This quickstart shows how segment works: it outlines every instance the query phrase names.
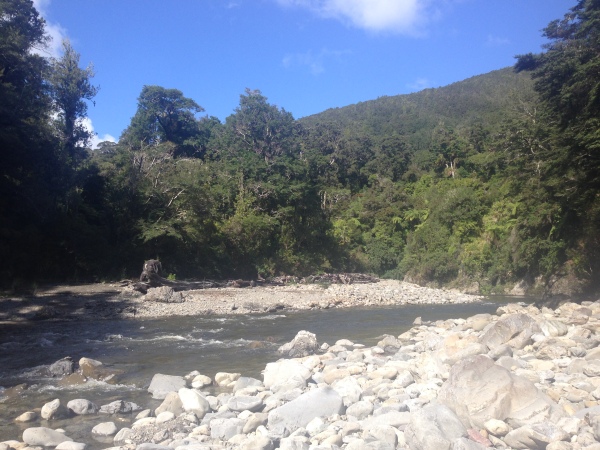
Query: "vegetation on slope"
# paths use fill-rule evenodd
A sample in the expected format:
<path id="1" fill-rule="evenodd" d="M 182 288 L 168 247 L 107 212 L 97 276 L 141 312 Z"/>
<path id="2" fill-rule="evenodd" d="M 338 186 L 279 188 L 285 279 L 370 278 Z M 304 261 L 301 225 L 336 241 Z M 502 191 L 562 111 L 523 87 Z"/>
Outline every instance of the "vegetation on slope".
<path id="1" fill-rule="evenodd" d="M 3 258 L 2 279 L 9 284 L 21 280 L 110 278 L 134 275 L 143 259 L 160 258 L 168 271 L 183 277 L 249 277 L 329 271 L 363 271 L 425 284 L 470 285 L 477 281 L 482 291 L 503 291 L 517 283 L 577 293 L 597 288 L 600 260 L 598 151 L 598 2 L 581 0 L 563 19 L 550 24 L 544 33 L 551 40 L 543 54 L 519 56 L 516 67 L 499 70 L 441 88 L 360 103 L 297 120 L 288 111 L 273 104 L 258 90 L 246 89 L 236 110 L 222 123 L 214 117 L 200 115 L 204 108 L 178 90 L 159 86 L 142 86 L 136 113 L 117 144 L 105 142 L 96 150 L 87 149 L 89 136 L 81 126 L 86 100 L 94 98 L 93 69 L 79 69 L 79 57 L 66 42 L 63 58 L 49 61 L 33 54 L 31 49 L 44 43 L 43 23 L 29 0 L 0 0 L 0 53 L 0 146 L 5 149 L 0 166 L 0 252 Z"/>

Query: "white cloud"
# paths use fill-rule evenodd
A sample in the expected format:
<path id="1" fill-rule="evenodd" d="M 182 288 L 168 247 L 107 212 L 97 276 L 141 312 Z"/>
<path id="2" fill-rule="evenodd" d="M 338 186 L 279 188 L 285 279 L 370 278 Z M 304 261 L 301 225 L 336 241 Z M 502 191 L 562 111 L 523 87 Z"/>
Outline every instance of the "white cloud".
<path id="1" fill-rule="evenodd" d="M 429 9 L 431 0 L 276 0 L 279 4 L 290 7 L 294 6 L 308 9 L 320 16 L 326 18 L 331 18 L 346 22 L 356 27 L 377 32 L 383 31 L 411 35 L 419 34 L 420 29 L 424 23 L 428 21 L 428 14 L 432 17 L 438 13 Z"/>
<path id="2" fill-rule="evenodd" d="M 291 68 L 295 66 L 305 66 L 309 68 L 310 72 L 314 75 L 318 75 L 325 72 L 325 62 L 332 59 L 335 60 L 340 61 L 343 56 L 352 53 L 348 50 L 331 50 L 324 48 L 319 53 L 314 53 L 310 50 L 303 53 L 288 54 L 283 58 L 282 63 L 285 68 Z"/>
<path id="3" fill-rule="evenodd" d="M 50 40 L 45 48 L 34 49 L 33 53 L 43 56 L 56 58 L 61 56 L 62 44 L 63 40 L 67 39 L 67 30 L 57 23 L 49 22 L 46 18 L 47 8 L 49 5 L 51 0 L 33 0 L 34 7 L 46 21 L 45 28 L 46 33 L 50 38 Z"/>
<path id="4" fill-rule="evenodd" d="M 99 144 L 100 143 L 106 141 L 112 142 L 116 142 L 116 138 L 109 134 L 105 134 L 101 137 L 96 133 L 95 133 L 92 121 L 89 117 L 84 117 L 86 118 L 81 119 L 81 123 L 86 130 L 92 133 L 92 138 L 90 144 L 92 149 L 97 149 Z"/>
<path id="5" fill-rule="evenodd" d="M 408 88 L 414 91 L 418 91 L 431 87 L 431 84 L 429 80 L 424 78 L 417 78 L 415 81 L 406 85 Z"/>

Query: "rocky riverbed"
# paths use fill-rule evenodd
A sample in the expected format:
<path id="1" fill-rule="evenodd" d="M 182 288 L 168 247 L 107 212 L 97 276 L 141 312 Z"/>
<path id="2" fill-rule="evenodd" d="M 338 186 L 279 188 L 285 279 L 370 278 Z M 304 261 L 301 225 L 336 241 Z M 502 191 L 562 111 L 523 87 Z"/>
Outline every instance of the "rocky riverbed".
<path id="1" fill-rule="evenodd" d="M 132 289 L 128 283 L 96 284 L 76 286 L 56 286 L 38 289 L 35 295 L 21 296 L 5 296 L 0 299 L 0 323 L 34 320 L 83 320 L 109 318 L 143 318 L 168 316 L 246 314 L 291 310 L 323 309 L 337 307 L 380 306 L 416 304 L 447 304 L 468 303 L 480 301 L 480 296 L 464 294 L 456 290 L 433 289 L 395 280 L 383 280 L 374 283 L 354 284 L 295 284 L 283 286 L 267 286 L 240 288 L 232 287 L 201 289 L 175 292 L 171 287 L 152 288 L 144 295 Z"/>
<path id="2" fill-rule="evenodd" d="M 76 443 L 64 431 L 52 429 L 55 416 L 107 418 L 89 427 L 89 435 L 106 442 L 105 447 L 142 450 L 267 449 L 403 449 L 420 450 L 505 448 L 510 449 L 600 449 L 600 302 L 566 303 L 556 310 L 516 304 L 501 305 L 496 314 L 481 314 L 468 318 L 422 323 L 418 318 L 412 328 L 398 336 L 384 336 L 376 346 L 368 347 L 346 340 L 320 344 L 312 333 L 300 332 L 294 340 L 280 348 L 282 359 L 266 365 L 261 379 L 247 377 L 239 373 L 217 373 L 212 379 L 199 372 L 180 374 L 156 374 L 149 382 L 148 395 L 163 402 L 158 408 L 144 408 L 123 399 L 107 405 L 94 405 L 93 399 L 58 398 L 34 411 L 25 411 L 16 419 L 28 425 L 20 437 L 0 444 L 2 450 L 44 447 L 82 450 L 86 444 Z M 68 359 L 53 366 L 58 376 L 111 377 L 99 362 L 83 359 L 78 366 Z M 134 422 L 123 427 L 124 418 L 131 418 Z"/>

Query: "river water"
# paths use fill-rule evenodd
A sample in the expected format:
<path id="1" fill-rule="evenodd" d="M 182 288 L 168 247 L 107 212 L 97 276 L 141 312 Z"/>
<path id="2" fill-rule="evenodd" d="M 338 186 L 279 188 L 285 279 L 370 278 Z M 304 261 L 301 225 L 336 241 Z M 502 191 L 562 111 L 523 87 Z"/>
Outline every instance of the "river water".
<path id="1" fill-rule="evenodd" d="M 147 388 L 155 372 L 183 376 L 194 370 L 212 378 L 218 372 L 237 372 L 243 375 L 262 379 L 261 372 L 267 363 L 278 359 L 277 348 L 294 337 L 299 330 L 306 330 L 315 333 L 319 342 L 332 344 L 343 338 L 368 346 L 377 344 L 383 334 L 398 335 L 409 329 L 417 316 L 428 321 L 452 318 L 464 318 L 480 313 L 494 313 L 499 306 L 509 301 L 522 301 L 522 298 L 490 297 L 480 303 L 456 305 L 407 306 L 337 309 L 240 316 L 172 317 L 160 319 L 126 320 L 108 320 L 84 322 L 44 322 L 2 326 L 0 330 L 0 386 L 7 388 L 24 382 L 30 387 L 17 397 L 2 402 L 2 387 L 0 387 L 0 442 L 9 439 L 20 440 L 23 429 L 32 426 L 62 427 L 74 440 L 91 444 L 91 448 L 105 448 L 109 442 L 96 442 L 91 439 L 91 429 L 99 422 L 115 421 L 120 429 L 132 422 L 133 416 L 113 416 L 99 415 L 48 422 L 41 420 L 28 424 L 17 424 L 13 419 L 23 412 L 40 408 L 45 403 L 57 398 L 64 404 L 74 398 L 87 398 L 100 406 L 119 399 L 135 402 L 144 408 L 156 408 L 161 402 L 150 398 Z M 76 361 L 83 357 L 95 359 L 124 372 L 117 385 L 94 382 L 74 387 L 63 387 L 43 373 L 48 364 L 69 355 Z"/>

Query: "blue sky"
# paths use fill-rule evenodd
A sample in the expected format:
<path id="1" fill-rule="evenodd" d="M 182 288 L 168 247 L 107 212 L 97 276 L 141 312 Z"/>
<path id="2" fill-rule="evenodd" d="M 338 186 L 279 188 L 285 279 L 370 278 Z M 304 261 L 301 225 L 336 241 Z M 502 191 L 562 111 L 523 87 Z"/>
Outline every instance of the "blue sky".
<path id="1" fill-rule="evenodd" d="M 544 41 L 540 31 L 552 20 L 562 18 L 576 0 L 120 0 L 34 0 L 35 5 L 46 20 L 48 32 L 55 39 L 47 54 L 56 55 L 62 38 L 68 38 L 81 56 L 82 66 L 93 63 L 96 74 L 92 82 L 100 87 L 95 106 L 89 105 L 89 124 L 98 134 L 98 140 L 118 138 L 136 111 L 138 95 L 145 84 L 178 89 L 205 108 L 204 114 L 217 117 L 222 121 L 234 111 L 245 88 L 260 89 L 270 102 L 284 108 L 298 118 L 382 96 L 404 94 L 431 87 L 438 87 L 514 64 L 514 55 L 530 52 L 541 52 Z"/>

